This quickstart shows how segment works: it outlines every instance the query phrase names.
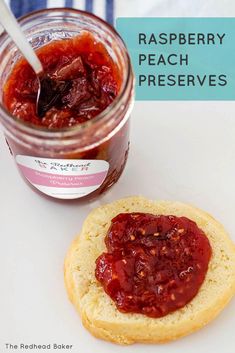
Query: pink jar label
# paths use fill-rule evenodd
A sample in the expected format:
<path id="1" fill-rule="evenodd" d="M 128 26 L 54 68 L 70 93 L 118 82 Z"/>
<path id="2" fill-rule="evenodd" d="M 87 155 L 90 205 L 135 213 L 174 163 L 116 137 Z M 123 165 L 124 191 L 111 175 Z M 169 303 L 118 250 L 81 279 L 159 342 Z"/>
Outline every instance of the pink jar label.
<path id="1" fill-rule="evenodd" d="M 56 159 L 32 157 L 32 156 L 17 155 L 16 158 L 17 165 L 24 176 L 33 186 L 45 194 L 55 198 L 64 199 L 74 199 L 83 197 L 91 193 L 100 187 L 107 175 L 109 167 L 109 162 L 102 160 L 85 160 L 63 159 Z"/>

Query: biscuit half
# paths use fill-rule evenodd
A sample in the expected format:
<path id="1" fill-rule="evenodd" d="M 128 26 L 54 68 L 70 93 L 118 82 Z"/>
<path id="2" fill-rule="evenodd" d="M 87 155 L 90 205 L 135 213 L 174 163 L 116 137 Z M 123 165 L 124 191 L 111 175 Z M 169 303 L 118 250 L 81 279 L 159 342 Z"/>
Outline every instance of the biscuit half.
<path id="1" fill-rule="evenodd" d="M 131 344 L 136 342 L 149 343 L 157 343 L 170 341 L 194 332 L 214 319 L 230 300 L 235 293 L 235 246 L 220 223 L 203 211 L 183 203 L 167 201 L 151 201 L 142 197 L 129 197 L 98 208 L 92 211 L 85 220 L 80 234 L 73 242 L 67 254 L 65 261 L 65 282 L 68 294 L 70 299 L 80 314 L 84 325 L 93 335 L 99 338 L 121 344 Z M 98 256 L 106 249 L 104 240 L 113 217 L 124 212 L 141 212 L 166 215 L 184 216 L 196 222 L 199 228 L 203 230 L 209 239 L 213 252 L 205 280 L 198 293 L 193 300 L 182 308 L 161 318 L 152 318 L 139 314 L 120 313 L 111 299 L 104 291 L 102 287 L 95 277 L 95 262 Z"/>

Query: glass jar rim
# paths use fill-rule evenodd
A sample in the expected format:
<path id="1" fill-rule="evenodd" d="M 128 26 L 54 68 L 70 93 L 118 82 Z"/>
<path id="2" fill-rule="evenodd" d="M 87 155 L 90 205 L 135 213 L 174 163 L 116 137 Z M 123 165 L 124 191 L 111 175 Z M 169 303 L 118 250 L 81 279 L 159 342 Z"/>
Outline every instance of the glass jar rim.
<path id="1" fill-rule="evenodd" d="M 50 13 L 51 14 L 58 12 L 71 12 L 80 16 L 94 20 L 113 34 L 124 55 L 125 62 L 127 65 L 127 73 L 121 87 L 120 91 L 111 104 L 104 110 L 92 119 L 88 121 L 70 127 L 58 129 L 49 129 L 45 127 L 39 127 L 29 123 L 27 123 L 14 117 L 4 106 L 0 101 L 0 114 L 2 114 L 7 122 L 16 126 L 26 133 L 40 135 L 48 137 L 52 136 L 55 138 L 63 135 L 64 137 L 74 135 L 81 132 L 94 125 L 106 120 L 110 113 L 116 111 L 121 107 L 123 98 L 129 86 L 129 81 L 133 76 L 132 68 L 130 58 L 125 43 L 115 28 L 105 21 L 97 16 L 89 12 L 72 8 L 64 7 L 60 7 L 58 8 L 52 8 L 37 10 L 20 17 L 17 21 L 21 24 L 28 20 L 32 20 L 36 19 L 41 15 Z M 0 46 L 11 37 L 4 31 L 0 36 Z M 13 42 L 10 38 L 10 43 L 14 43 Z"/>

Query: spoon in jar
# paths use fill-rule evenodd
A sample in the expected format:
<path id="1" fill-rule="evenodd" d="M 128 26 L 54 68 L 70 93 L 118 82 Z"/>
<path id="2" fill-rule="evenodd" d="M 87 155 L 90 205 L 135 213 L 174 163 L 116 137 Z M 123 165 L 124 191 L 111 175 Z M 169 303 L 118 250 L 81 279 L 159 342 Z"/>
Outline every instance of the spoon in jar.
<path id="1" fill-rule="evenodd" d="M 36 103 L 36 112 L 39 117 L 43 117 L 46 112 L 59 100 L 64 91 L 68 88 L 69 82 L 52 79 L 44 72 L 42 64 L 39 59 L 35 52 L 29 43 L 20 26 L 13 14 L 6 4 L 4 0 L 0 0 L 0 22 L 6 31 L 20 51 L 24 57 L 33 69 L 37 77 L 38 85 L 38 89 Z"/>

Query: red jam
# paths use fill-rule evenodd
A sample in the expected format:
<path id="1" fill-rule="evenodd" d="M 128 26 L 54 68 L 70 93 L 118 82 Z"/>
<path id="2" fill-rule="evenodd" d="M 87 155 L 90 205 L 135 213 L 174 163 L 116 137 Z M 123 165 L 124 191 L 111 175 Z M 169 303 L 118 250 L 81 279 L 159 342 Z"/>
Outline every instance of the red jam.
<path id="1" fill-rule="evenodd" d="M 89 32 L 83 31 L 80 35 L 67 39 L 53 41 L 37 50 L 37 54 L 43 65 L 46 74 L 59 82 L 69 82 L 66 87 L 43 117 L 36 114 L 36 98 L 38 86 L 34 71 L 24 59 L 17 60 L 4 86 L 3 98 L 6 109 L 20 121 L 32 124 L 40 131 L 23 133 L 20 128 L 7 135 L 7 142 L 11 152 L 16 158 L 18 155 L 44 158 L 80 160 L 102 160 L 108 162 L 109 166 L 108 172 L 102 184 L 97 189 L 86 196 L 82 196 L 83 199 L 92 199 L 107 190 L 117 182 L 125 167 L 129 149 L 129 117 L 126 113 L 132 101 L 133 76 L 130 70 L 129 79 L 132 83 L 125 91 L 123 97 L 118 97 L 121 87 L 125 72 L 128 68 L 120 62 L 108 45 L 106 46 Z M 78 136 L 74 133 L 71 138 L 71 143 L 62 133 L 61 140 L 55 143 L 52 133 L 55 129 L 68 128 L 89 121 L 109 106 L 115 98 L 122 103 L 119 109 L 107 111 L 104 115 L 105 119 L 99 119 L 99 124 L 88 125 Z M 47 137 L 45 133 L 41 138 L 41 128 L 47 129 L 52 137 Z M 45 95 L 53 94 L 48 86 Z M 107 121 L 102 126 L 103 120 Z M 106 118 L 110 117 L 110 122 Z"/>
<path id="2" fill-rule="evenodd" d="M 111 57 L 102 43 L 96 41 L 91 33 L 85 32 L 83 34 L 69 39 L 55 41 L 39 49 L 37 53 L 46 74 L 55 81 L 67 83 L 66 89 L 60 94 L 47 112 L 40 118 L 36 113 L 36 101 L 38 89 L 38 84 L 35 73 L 28 63 L 24 60 L 20 60 L 15 66 L 4 88 L 4 104 L 12 115 L 26 122 L 51 129 L 54 128 L 64 128 L 88 121 L 97 115 L 110 105 L 118 93 L 120 86 L 120 80 L 119 73 Z M 53 98 L 53 93 L 50 86 L 45 88 L 45 96 Z"/>
<path id="3" fill-rule="evenodd" d="M 96 260 L 96 278 L 102 285 L 105 291 L 113 300 L 120 311 L 126 313 L 140 313 L 155 318 L 164 316 L 171 312 L 183 307 L 193 299 L 198 292 L 205 278 L 212 252 L 208 239 L 202 230 L 198 228 L 196 223 L 185 217 L 168 216 L 139 213 L 126 213 L 117 215 L 112 221 L 111 226 L 105 240 L 107 251 Z"/>

